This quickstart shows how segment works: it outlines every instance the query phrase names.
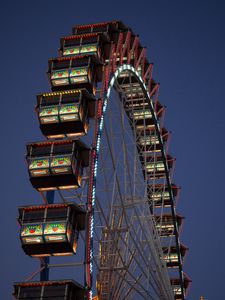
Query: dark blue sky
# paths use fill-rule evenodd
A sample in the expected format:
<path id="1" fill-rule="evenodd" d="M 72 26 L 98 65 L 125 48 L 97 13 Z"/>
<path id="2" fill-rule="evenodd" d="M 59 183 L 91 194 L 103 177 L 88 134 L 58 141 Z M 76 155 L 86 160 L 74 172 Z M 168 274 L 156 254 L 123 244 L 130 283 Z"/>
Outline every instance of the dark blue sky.
<path id="1" fill-rule="evenodd" d="M 1 175 L 1 199 L 2 203 L 1 214 L 1 265 L 0 298 L 6 300 L 11 299 L 12 282 L 22 280 L 36 270 L 37 263 L 23 254 L 18 237 L 18 228 L 16 222 L 17 206 L 40 202 L 40 197 L 32 188 L 28 180 L 24 158 L 26 142 L 42 139 L 34 111 L 35 94 L 49 90 L 46 74 L 48 58 L 56 56 L 59 45 L 59 38 L 70 33 L 72 25 L 116 19 L 120 19 L 140 35 L 142 43 L 147 47 L 149 61 L 154 62 L 154 71 L 155 79 L 160 82 L 160 101 L 167 106 L 166 125 L 173 133 L 170 150 L 177 159 L 175 174 L 176 184 L 183 186 L 178 209 L 186 218 L 181 239 L 190 249 L 184 268 L 193 280 L 188 299 L 198 299 L 202 293 L 207 300 L 221 299 L 224 293 L 225 266 L 223 256 L 225 249 L 225 237 L 224 160 L 225 142 L 224 137 L 225 123 L 224 119 L 225 103 L 225 2 L 220 0 L 214 1 L 193 0 L 185 1 L 175 0 L 141 1 L 71 1 L 67 0 L 61 1 L 54 0 L 22 1 L 6 1 L 1 4 L 0 18 L 1 38 L 1 127 L 2 148 Z"/>

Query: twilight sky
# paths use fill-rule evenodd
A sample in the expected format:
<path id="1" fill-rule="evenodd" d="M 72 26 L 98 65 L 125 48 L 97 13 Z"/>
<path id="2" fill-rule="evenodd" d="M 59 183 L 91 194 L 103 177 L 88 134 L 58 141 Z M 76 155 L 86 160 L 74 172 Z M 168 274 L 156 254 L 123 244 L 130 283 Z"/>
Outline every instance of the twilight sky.
<path id="1" fill-rule="evenodd" d="M 32 188 L 29 182 L 24 159 L 25 147 L 26 142 L 44 139 L 40 133 L 34 109 L 37 93 L 49 91 L 46 73 L 48 58 L 56 56 L 60 37 L 70 34 L 72 25 L 78 24 L 119 19 L 132 28 L 134 32 L 139 34 L 143 45 L 147 47 L 149 61 L 154 63 L 154 77 L 160 84 L 160 102 L 167 106 L 165 125 L 173 134 L 169 151 L 177 158 L 175 174 L 175 182 L 182 187 L 178 210 L 185 218 L 181 241 L 191 249 L 185 262 L 184 269 L 193 281 L 188 299 L 199 299 L 200 295 L 204 295 L 206 300 L 217 300 L 224 294 L 225 266 L 223 256 L 225 249 L 225 202 L 223 190 L 225 182 L 223 157 L 225 150 L 225 141 L 224 137 L 225 121 L 225 2 L 221 0 L 195 0 L 183 1 L 178 0 L 102 1 L 41 0 L 37 1 L 13 1 L 2 2 L 0 14 L 1 41 L 1 102 L 2 112 L 0 123 L 2 152 L 1 175 L 1 219 L 2 235 L 0 251 L 1 263 L 0 299 L 11 300 L 12 282 L 23 280 L 37 269 L 37 262 L 25 255 L 21 249 L 18 237 L 18 227 L 16 221 L 18 206 L 41 202 L 40 196 Z"/>

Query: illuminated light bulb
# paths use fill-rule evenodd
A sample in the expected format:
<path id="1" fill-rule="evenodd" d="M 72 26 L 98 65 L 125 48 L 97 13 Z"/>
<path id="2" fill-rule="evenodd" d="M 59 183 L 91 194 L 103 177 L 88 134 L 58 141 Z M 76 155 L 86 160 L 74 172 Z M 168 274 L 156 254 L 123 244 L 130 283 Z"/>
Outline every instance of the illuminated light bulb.
<path id="1" fill-rule="evenodd" d="M 107 93 L 107 97 L 111 96 L 110 95 L 111 89 L 109 86 Z"/>
<path id="2" fill-rule="evenodd" d="M 111 80 L 110 84 L 112 88 L 113 84 L 114 85 L 116 77 L 114 76 Z"/>

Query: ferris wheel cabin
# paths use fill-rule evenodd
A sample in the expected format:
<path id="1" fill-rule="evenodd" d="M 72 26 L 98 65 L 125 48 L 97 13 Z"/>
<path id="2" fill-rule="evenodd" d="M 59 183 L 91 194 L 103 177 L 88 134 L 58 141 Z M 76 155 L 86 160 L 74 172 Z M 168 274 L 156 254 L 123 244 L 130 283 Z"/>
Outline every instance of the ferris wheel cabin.
<path id="1" fill-rule="evenodd" d="M 182 300 L 181 283 L 180 279 L 178 278 L 172 278 L 170 279 L 174 295 L 175 299 L 176 300 Z M 192 281 L 191 280 L 189 277 L 185 276 L 183 282 L 184 289 L 185 293 L 186 296 L 188 291 L 188 290 Z"/>
<path id="2" fill-rule="evenodd" d="M 146 169 L 148 179 L 154 180 L 155 179 L 165 178 L 166 176 L 166 170 L 165 165 L 163 159 L 161 155 L 157 156 L 147 156 L 146 158 L 145 171 Z M 172 158 L 172 156 L 168 155 L 167 154 L 166 158 L 168 169 L 171 170 L 174 164 L 175 158 Z M 144 158 L 142 158 L 142 163 L 144 163 Z"/>
<path id="3" fill-rule="evenodd" d="M 15 299 L 20 300 L 38 300 L 42 299 L 43 300 L 47 299 L 62 300 L 84 300 L 85 291 L 83 287 L 78 283 L 72 280 L 55 280 L 53 281 L 46 281 L 19 283 L 14 283 L 14 288 L 13 295 Z"/>
<path id="4" fill-rule="evenodd" d="M 69 203 L 65 204 L 56 204 L 36 206 L 27 206 L 19 208 L 19 216 L 18 220 L 20 225 L 20 238 L 23 250 L 27 255 L 40 257 L 45 256 L 71 255 L 76 254 L 79 234 L 80 231 L 85 229 L 85 217 L 86 215 L 85 211 L 73 203 Z"/>
<path id="5" fill-rule="evenodd" d="M 156 215 L 154 216 L 156 223 L 156 227 L 161 237 L 166 237 L 173 236 L 175 233 L 174 222 L 173 218 L 171 214 L 165 214 L 161 216 L 160 215 Z M 185 218 L 177 214 L 176 217 L 176 222 L 178 231 L 179 231 L 183 223 L 184 219 Z"/>
<path id="6" fill-rule="evenodd" d="M 101 34 L 109 33 L 113 33 L 117 32 L 121 30 L 125 31 L 129 29 L 131 29 L 130 28 L 126 26 L 120 21 L 114 21 L 110 22 L 106 22 L 96 23 L 91 24 L 77 25 L 72 28 L 72 34 L 77 35 L 82 35 L 96 33 L 103 33 Z"/>
<path id="7" fill-rule="evenodd" d="M 178 254 L 177 249 L 175 246 L 171 246 L 169 249 L 166 247 L 162 248 L 163 252 L 163 258 L 166 262 L 168 268 L 178 268 L 179 266 L 179 262 L 178 258 L 179 252 Z M 180 252 L 182 260 L 183 263 L 186 254 L 188 250 L 188 248 L 182 244 L 180 244 Z"/>
<path id="8" fill-rule="evenodd" d="M 59 138 L 79 136 L 85 135 L 87 133 L 89 121 L 89 118 L 93 118 L 95 114 L 95 100 L 94 96 L 89 93 L 85 88 L 80 90 L 75 90 L 58 92 L 48 93 L 42 94 L 37 96 L 37 101 L 36 112 L 37 112 L 41 130 L 43 134 L 48 138 Z"/>
<path id="9" fill-rule="evenodd" d="M 145 155 L 146 155 L 149 153 L 156 152 L 160 152 L 161 150 L 160 142 L 158 136 L 157 136 L 155 128 L 149 128 L 141 130 L 140 129 L 138 140 L 137 142 L 139 150 Z M 169 133 L 165 128 L 162 128 L 161 130 L 161 134 L 163 142 L 164 143 L 167 141 Z"/>
<path id="10" fill-rule="evenodd" d="M 91 33 L 87 33 L 89 34 L 80 35 L 76 35 L 68 36 L 61 38 L 60 45 L 60 51 L 61 55 L 65 57 L 69 57 L 83 55 L 92 55 L 96 57 L 99 62 L 103 59 L 108 58 L 110 54 L 110 50 L 109 46 L 110 44 L 110 40 L 107 34 Z"/>
<path id="11" fill-rule="evenodd" d="M 48 141 L 32 143 L 27 145 L 27 153 L 26 158 L 28 165 L 28 170 L 31 182 L 34 188 L 40 191 L 45 191 L 59 189 L 63 189 L 78 188 L 81 183 L 83 171 L 83 168 L 88 166 L 89 162 L 89 148 L 79 140 L 61 140 L 57 141 Z"/>
<path id="12" fill-rule="evenodd" d="M 150 184 L 148 187 L 148 195 L 149 201 L 154 203 L 154 207 L 157 208 L 166 207 L 170 207 L 171 205 L 171 200 L 169 190 L 167 186 L 166 188 L 163 184 L 159 184 L 157 185 L 151 186 Z M 174 199 L 176 199 L 176 198 L 178 195 L 180 188 L 178 187 L 174 184 L 171 185 L 171 186 Z"/>
<path id="13" fill-rule="evenodd" d="M 155 128 L 155 124 L 153 120 L 149 105 L 146 101 L 141 98 L 136 98 L 138 99 L 132 99 L 128 102 L 130 102 L 129 106 L 125 108 L 128 114 L 129 118 L 135 122 L 136 131 L 139 132 L 137 133 L 142 132 L 147 129 L 148 130 L 154 130 Z M 156 104 L 156 113 L 158 117 L 158 118 L 162 117 L 164 109 L 164 108 L 158 101 Z"/>
<path id="14" fill-rule="evenodd" d="M 68 57 L 64 57 L 52 59 L 49 60 L 49 70 L 48 72 L 52 89 L 52 91 L 56 91 L 68 89 L 68 90 L 76 88 L 85 88 L 91 93 L 95 93 L 96 86 L 97 82 L 101 80 L 102 73 L 101 68 L 97 68 L 97 62 L 94 56 L 90 56 L 82 55 L 84 56 Z"/>

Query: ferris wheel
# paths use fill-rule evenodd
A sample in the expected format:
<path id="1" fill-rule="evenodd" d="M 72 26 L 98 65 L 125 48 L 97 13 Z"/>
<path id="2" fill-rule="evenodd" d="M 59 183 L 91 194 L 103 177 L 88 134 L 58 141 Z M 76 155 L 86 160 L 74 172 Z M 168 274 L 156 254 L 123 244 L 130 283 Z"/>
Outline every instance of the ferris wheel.
<path id="1" fill-rule="evenodd" d="M 48 73 L 52 92 L 38 94 L 36 109 L 41 131 L 47 140 L 27 144 L 27 164 L 31 184 L 40 194 L 44 202 L 42 205 L 25 206 L 19 207 L 20 238 L 23 251 L 28 255 L 40 260 L 40 268 L 25 281 L 15 283 L 13 294 L 16 299 L 96 299 L 100 300 L 145 299 L 173 299 L 184 300 L 191 281 L 187 275 L 183 273 L 183 261 L 188 248 L 180 242 L 179 234 L 184 218 L 175 212 L 180 189 L 173 181 L 175 160 L 168 152 L 170 133 L 164 126 L 165 107 L 158 101 L 159 85 L 152 77 L 153 65 L 146 59 L 146 48 L 141 45 L 138 35 L 120 21 L 102 23 L 74 26 L 72 35 L 61 38 L 60 43 L 59 57 L 50 59 Z M 59 266 L 62 270 L 58 278 L 52 275 Z M 67 273 L 69 267 L 72 272 L 68 280 Z M 40 273 L 40 282 L 34 279 Z"/>

